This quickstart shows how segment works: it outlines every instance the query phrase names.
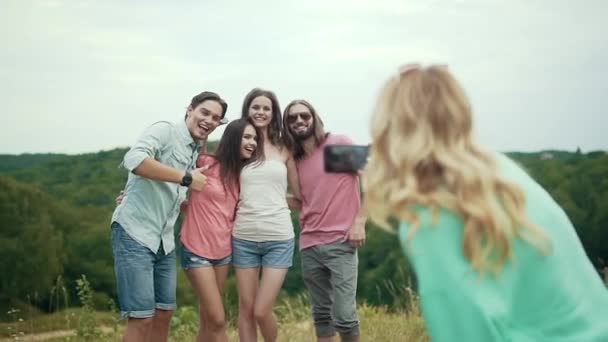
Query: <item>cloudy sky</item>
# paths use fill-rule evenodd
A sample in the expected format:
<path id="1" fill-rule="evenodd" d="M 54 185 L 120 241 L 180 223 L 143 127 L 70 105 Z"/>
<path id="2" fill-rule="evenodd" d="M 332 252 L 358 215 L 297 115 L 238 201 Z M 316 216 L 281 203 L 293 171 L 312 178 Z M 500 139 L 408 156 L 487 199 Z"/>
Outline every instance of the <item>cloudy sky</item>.
<path id="1" fill-rule="evenodd" d="M 191 97 L 202 90 L 216 90 L 229 101 L 229 118 L 237 118 L 244 95 L 256 85 L 276 91 L 283 106 L 295 97 L 309 99 L 318 109 L 330 130 L 351 135 L 359 143 L 369 142 L 369 116 L 381 84 L 404 62 L 445 62 L 466 87 L 474 106 L 478 139 L 501 151 L 555 149 L 608 150 L 608 1 L 602 0 L 380 0 L 174 1 L 0 0 L 0 104 L 0 153 L 50 152 L 81 153 L 131 145 L 146 126 L 157 120 L 180 120 Z M 220 129 L 211 138 L 220 138 Z"/>

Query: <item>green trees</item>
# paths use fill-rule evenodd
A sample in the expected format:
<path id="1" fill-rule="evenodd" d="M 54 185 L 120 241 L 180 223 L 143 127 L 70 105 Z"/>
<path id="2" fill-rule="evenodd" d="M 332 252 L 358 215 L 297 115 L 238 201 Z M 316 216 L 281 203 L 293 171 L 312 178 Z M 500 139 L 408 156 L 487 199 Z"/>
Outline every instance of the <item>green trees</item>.
<path id="1" fill-rule="evenodd" d="M 77 304 L 76 281 L 85 273 L 97 297 L 92 299 L 96 305 L 104 305 L 109 297 L 115 299 L 115 286 L 110 241 L 110 218 L 115 205 L 114 199 L 125 183 L 127 172 L 117 167 L 127 149 L 114 150 L 73 156 L 47 154 L 14 156 L 0 155 L 0 310 L 6 313 L 15 302 L 24 302 L 35 296 L 40 299 L 34 303 L 44 310 L 49 310 L 50 292 L 58 276 L 62 276 L 67 289 L 71 289 L 70 303 Z M 599 269 L 601 261 L 608 262 L 608 154 L 600 151 L 585 154 L 554 151 L 539 153 L 510 153 L 533 177 L 543 185 L 563 208 L 573 222 L 591 260 Z M 360 251 L 359 298 L 373 304 L 391 305 L 401 300 L 403 291 L 415 279 L 394 235 L 382 231 L 370 224 L 368 228 L 368 245 Z M 304 290 L 298 254 L 283 286 L 287 293 L 296 294 Z M 180 275 L 180 302 L 195 300 L 184 277 Z M 294 222 L 298 233 L 297 215 L 293 215 Z"/>
<path id="2" fill-rule="evenodd" d="M 606 231 L 608 227 L 608 154 L 600 151 L 583 154 L 551 151 L 543 153 L 511 153 L 511 157 L 519 161 L 530 174 L 534 178 L 541 184 L 562 207 L 574 225 L 586 251 L 590 259 L 596 267 L 600 267 L 600 259 L 608 260 L 608 235 Z"/>
<path id="3" fill-rule="evenodd" d="M 0 176 L 0 222 L 2 222 L 2 230 L 0 234 L 0 271 L 2 275 L 0 283 L 0 301 L 7 302 L 12 299 L 25 299 L 28 295 L 32 296 L 36 293 L 45 294 L 50 290 L 56 277 L 63 272 L 66 259 L 63 241 L 63 233 L 60 227 L 64 220 L 61 208 L 57 207 L 52 198 L 37 189 L 17 182 L 10 178 Z"/>

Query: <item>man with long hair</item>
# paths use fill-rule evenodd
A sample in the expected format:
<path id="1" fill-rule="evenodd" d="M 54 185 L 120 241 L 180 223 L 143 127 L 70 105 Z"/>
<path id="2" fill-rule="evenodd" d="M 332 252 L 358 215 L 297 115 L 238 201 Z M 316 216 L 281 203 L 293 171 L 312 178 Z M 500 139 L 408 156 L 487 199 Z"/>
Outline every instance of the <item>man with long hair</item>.
<path id="1" fill-rule="evenodd" d="M 365 218 L 361 213 L 361 205 L 358 174 L 345 173 L 328 173 L 324 171 L 323 148 L 329 144 L 351 145 L 352 140 L 343 135 L 325 133 L 323 123 L 313 106 L 305 100 L 294 100 L 285 109 L 283 118 L 285 143 L 292 152 L 297 165 L 301 196 L 301 201 L 292 197 L 290 206 L 295 209 L 300 209 L 300 222 L 301 226 L 300 243 L 303 277 L 312 303 L 313 317 L 318 341 L 323 342 L 332 341 L 336 332 L 340 334 L 342 341 L 359 341 L 359 323 L 356 310 L 356 297 L 358 266 L 357 248 L 362 247 L 365 242 Z"/>

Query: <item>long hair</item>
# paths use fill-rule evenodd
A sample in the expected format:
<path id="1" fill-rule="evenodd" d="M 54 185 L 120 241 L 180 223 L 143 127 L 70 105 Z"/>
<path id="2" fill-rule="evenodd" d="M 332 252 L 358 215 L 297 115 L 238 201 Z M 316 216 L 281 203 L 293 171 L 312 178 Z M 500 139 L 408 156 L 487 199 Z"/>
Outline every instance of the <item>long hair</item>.
<path id="1" fill-rule="evenodd" d="M 279 146 L 281 142 L 281 135 L 282 127 L 281 110 L 278 99 L 275 93 L 269 90 L 258 88 L 253 88 L 245 97 L 242 108 L 242 118 L 245 118 L 249 116 L 249 108 L 254 99 L 261 96 L 268 98 L 271 102 L 272 106 L 272 119 L 268 128 L 268 137 L 271 143 L 276 146 Z"/>
<path id="2" fill-rule="evenodd" d="M 227 125 L 218 145 L 215 156 L 220 165 L 220 178 L 224 186 L 225 191 L 227 189 L 226 184 L 232 190 L 238 189 L 240 174 L 244 166 L 256 162 L 263 153 L 263 137 L 259 129 L 257 129 L 250 118 L 243 118 L 234 120 Z M 250 124 L 256 131 L 258 142 L 257 148 L 250 159 L 244 160 L 241 156 L 242 139 L 245 129 Z"/>
<path id="3" fill-rule="evenodd" d="M 525 210 L 525 197 L 523 191 L 516 185 L 500 177 L 494 158 L 475 143 L 472 134 L 473 127 L 472 110 L 463 89 L 444 66 L 432 66 L 427 68 L 417 67 L 404 71 L 387 81 L 379 96 L 371 124 L 372 141 L 369 164 L 364 176 L 366 208 L 370 217 L 384 228 L 389 229 L 388 219 L 395 218 L 413 225 L 408 238 L 411 239 L 419 228 L 420 222 L 414 207 L 420 205 L 431 208 L 435 218 L 439 208 L 445 208 L 461 215 L 464 223 L 463 253 L 475 270 L 497 273 L 513 254 L 513 238 L 520 238 L 547 254 L 550 249 L 550 242 L 544 233 L 528 220 Z"/>
<path id="4" fill-rule="evenodd" d="M 293 155 L 295 160 L 302 160 L 305 156 L 305 152 L 300 141 L 297 140 L 290 131 L 287 122 L 287 117 L 292 107 L 299 104 L 306 106 L 311 113 L 313 120 L 312 124 L 313 126 L 313 135 L 317 146 L 321 145 L 325 140 L 327 135 L 325 131 L 323 122 L 315 109 L 308 101 L 300 99 L 291 101 L 285 108 L 283 115 L 283 133 L 282 135 L 284 143 Z"/>

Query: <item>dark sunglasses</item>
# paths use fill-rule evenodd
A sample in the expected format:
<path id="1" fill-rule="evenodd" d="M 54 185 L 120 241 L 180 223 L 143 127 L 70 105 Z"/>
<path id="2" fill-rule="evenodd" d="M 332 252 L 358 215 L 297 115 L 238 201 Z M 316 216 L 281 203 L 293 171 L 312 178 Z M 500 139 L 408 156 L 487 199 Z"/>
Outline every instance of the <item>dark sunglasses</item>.
<path id="1" fill-rule="evenodd" d="M 304 121 L 309 121 L 312 117 L 311 113 L 305 112 L 300 113 L 288 114 L 286 118 L 287 123 L 290 124 L 295 123 L 299 117 Z"/>

